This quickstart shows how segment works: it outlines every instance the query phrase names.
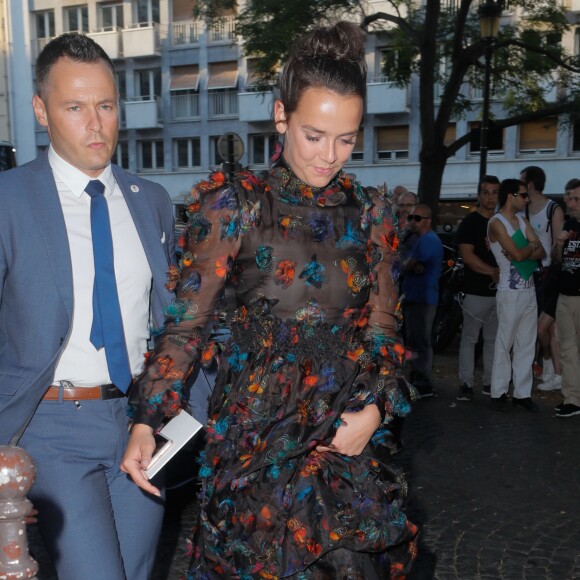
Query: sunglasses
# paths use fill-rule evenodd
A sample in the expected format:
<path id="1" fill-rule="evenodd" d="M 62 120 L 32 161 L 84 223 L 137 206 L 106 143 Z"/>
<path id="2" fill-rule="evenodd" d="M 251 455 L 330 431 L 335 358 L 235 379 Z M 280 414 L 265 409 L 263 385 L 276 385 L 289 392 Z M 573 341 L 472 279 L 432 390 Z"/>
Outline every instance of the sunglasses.
<path id="1" fill-rule="evenodd" d="M 511 194 L 515 197 L 519 197 L 520 195 L 523 199 L 527 199 L 529 198 L 529 194 L 526 192 L 522 192 L 524 193 L 513 193 Z"/>
<path id="2" fill-rule="evenodd" d="M 420 222 L 424 219 L 431 219 L 431 218 L 419 215 L 413 214 L 407 216 L 407 220 L 409 221 L 413 221 Z"/>

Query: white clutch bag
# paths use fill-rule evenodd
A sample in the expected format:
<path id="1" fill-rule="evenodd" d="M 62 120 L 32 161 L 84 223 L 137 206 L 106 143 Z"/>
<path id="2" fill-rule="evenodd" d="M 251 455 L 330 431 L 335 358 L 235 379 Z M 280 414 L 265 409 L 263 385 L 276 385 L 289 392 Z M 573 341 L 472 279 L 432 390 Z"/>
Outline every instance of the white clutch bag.
<path id="1" fill-rule="evenodd" d="M 177 415 L 170 420 L 159 432 L 157 436 L 158 444 L 151 461 L 148 467 L 142 471 L 149 480 L 156 475 L 173 457 L 202 427 L 202 424 L 189 414 L 182 409 Z"/>

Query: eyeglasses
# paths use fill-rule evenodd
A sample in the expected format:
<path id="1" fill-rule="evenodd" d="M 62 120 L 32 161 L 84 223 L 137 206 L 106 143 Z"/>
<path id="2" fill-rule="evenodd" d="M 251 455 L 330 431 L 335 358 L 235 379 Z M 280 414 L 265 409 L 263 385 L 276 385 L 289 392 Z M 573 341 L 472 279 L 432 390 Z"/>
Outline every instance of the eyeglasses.
<path id="1" fill-rule="evenodd" d="M 513 193 L 511 194 L 515 197 L 519 197 L 520 195 L 523 199 L 527 199 L 529 198 L 529 194 L 527 192 L 523 192 L 521 193 Z"/>
<path id="2" fill-rule="evenodd" d="M 413 214 L 407 216 L 407 220 L 409 221 L 413 221 L 420 222 L 424 219 L 432 219 L 429 217 Z"/>

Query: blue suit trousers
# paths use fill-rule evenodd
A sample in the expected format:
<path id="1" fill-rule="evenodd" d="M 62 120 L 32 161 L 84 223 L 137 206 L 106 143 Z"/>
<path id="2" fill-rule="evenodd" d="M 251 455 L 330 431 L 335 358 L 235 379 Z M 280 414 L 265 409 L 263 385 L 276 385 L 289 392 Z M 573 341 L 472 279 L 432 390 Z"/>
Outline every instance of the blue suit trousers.
<path id="1" fill-rule="evenodd" d="M 128 439 L 126 410 L 128 401 L 124 398 L 104 401 L 80 401 L 80 407 L 73 401 L 42 401 L 19 444 L 31 455 L 37 467 L 37 479 L 28 496 L 39 511 L 38 520 L 41 534 L 58 572 L 59 580 L 145 580 L 150 577 L 155 558 L 157 543 L 163 519 L 164 501 L 141 491 L 119 467 Z"/>

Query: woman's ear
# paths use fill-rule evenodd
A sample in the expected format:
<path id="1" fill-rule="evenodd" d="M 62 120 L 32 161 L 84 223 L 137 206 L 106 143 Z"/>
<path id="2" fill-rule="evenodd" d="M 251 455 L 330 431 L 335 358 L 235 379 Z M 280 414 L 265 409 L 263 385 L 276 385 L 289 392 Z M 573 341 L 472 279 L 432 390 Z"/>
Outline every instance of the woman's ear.
<path id="1" fill-rule="evenodd" d="M 284 106 L 281 100 L 276 100 L 274 104 L 274 116 L 275 126 L 278 133 L 282 135 L 286 133 L 287 127 L 287 121 L 285 113 Z"/>

